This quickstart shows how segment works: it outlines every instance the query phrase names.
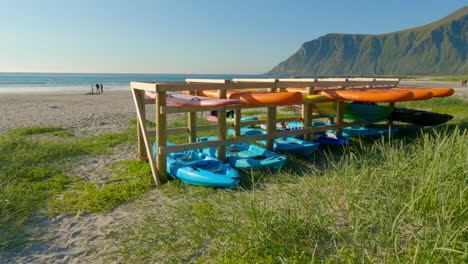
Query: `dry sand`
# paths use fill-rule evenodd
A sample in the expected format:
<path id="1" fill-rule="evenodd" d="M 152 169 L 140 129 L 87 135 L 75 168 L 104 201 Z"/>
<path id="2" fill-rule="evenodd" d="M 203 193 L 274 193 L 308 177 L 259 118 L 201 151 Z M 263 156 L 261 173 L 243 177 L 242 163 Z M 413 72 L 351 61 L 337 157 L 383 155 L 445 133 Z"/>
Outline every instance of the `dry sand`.
<path id="1" fill-rule="evenodd" d="M 161 195 L 157 189 L 153 189 L 139 199 L 117 208 L 113 212 L 106 214 L 88 214 L 77 216 L 59 216 L 47 218 L 30 226 L 30 231 L 38 236 L 39 240 L 33 243 L 20 251 L 12 251 L 0 257 L 0 263 L 103 263 L 109 256 L 105 254 L 113 248 L 104 237 L 112 230 L 121 230 L 144 214 L 145 208 L 159 206 L 163 203 L 175 202 Z M 13 94 L 0 94 L 0 133 L 19 127 L 30 126 L 57 126 L 71 129 L 74 134 L 81 137 L 117 131 L 128 126 L 127 121 L 135 117 L 135 111 L 130 91 L 111 91 L 101 95 L 94 95 L 72 92 L 57 93 Z M 72 172 L 80 175 L 89 180 L 96 180 L 99 176 L 98 172 L 104 169 L 107 165 L 120 160 L 132 159 L 135 153 L 132 146 L 122 146 L 115 154 L 111 155 L 86 158 L 76 163 L 72 168 Z M 403 80 L 399 86 L 404 87 L 449 87 L 456 88 L 456 95 L 468 97 L 468 87 L 460 88 L 459 82 L 437 82 L 414 80 Z M 150 108 L 148 112 L 149 116 L 154 115 L 154 110 Z"/>

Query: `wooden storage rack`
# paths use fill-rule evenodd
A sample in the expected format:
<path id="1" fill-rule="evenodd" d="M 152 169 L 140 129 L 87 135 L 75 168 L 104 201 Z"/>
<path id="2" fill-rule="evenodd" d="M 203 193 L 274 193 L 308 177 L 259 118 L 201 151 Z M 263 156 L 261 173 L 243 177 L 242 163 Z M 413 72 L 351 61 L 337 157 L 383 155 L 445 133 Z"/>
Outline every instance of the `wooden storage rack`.
<path id="1" fill-rule="evenodd" d="M 305 141 L 313 138 L 314 133 L 333 129 L 337 129 L 337 134 L 341 135 L 343 127 L 364 125 L 370 122 L 356 122 L 348 123 L 343 121 L 343 101 L 339 101 L 337 107 L 336 124 L 330 126 L 312 127 L 311 120 L 327 116 L 313 114 L 314 100 L 303 100 L 301 117 L 277 118 L 277 107 L 282 104 L 271 105 L 259 104 L 246 104 L 210 107 L 167 105 L 166 96 L 168 92 L 180 92 L 185 91 L 193 94 L 196 90 L 218 90 L 218 98 L 226 98 L 226 91 L 232 89 L 243 89 L 262 88 L 275 93 L 276 89 L 289 87 L 306 88 L 309 95 L 314 95 L 314 87 L 333 87 L 337 86 L 344 89 L 349 86 L 354 87 L 358 86 L 370 88 L 377 86 L 395 86 L 399 85 L 399 79 L 346 78 L 268 78 L 266 79 L 234 79 L 230 80 L 212 79 L 188 79 L 184 82 L 131 82 L 131 90 L 136 108 L 138 140 L 138 157 L 147 157 L 150 164 L 155 184 L 160 185 L 166 181 L 166 154 L 175 152 L 212 147 L 218 147 L 218 159 L 225 160 L 225 147 L 232 144 L 259 141 L 257 140 L 267 140 L 266 148 L 271 150 L 273 146 L 273 140 L 280 137 L 289 136 L 304 135 Z M 267 107 L 267 119 L 241 122 L 241 109 L 256 108 Z M 196 112 L 209 111 L 218 110 L 217 125 L 196 126 Z M 188 122 L 187 127 L 167 128 L 167 114 L 173 113 L 188 113 Z M 240 137 L 240 126 L 266 123 L 267 127 L 267 134 Z M 172 146 L 166 146 L 168 133 L 189 133 L 189 143 Z M 156 125 L 155 131 L 149 131 L 146 126 L 146 104 L 154 104 L 156 109 L 155 121 Z M 304 129 L 276 132 L 276 123 L 302 120 Z M 196 131 L 217 129 L 217 141 L 196 142 Z M 234 122 L 226 123 L 226 110 L 234 110 Z M 149 138 L 154 135 L 156 137 L 157 153 L 153 156 L 153 148 Z M 229 127 L 234 128 L 234 138 L 226 138 L 226 132 Z M 155 92 L 155 99 L 145 99 L 145 91 Z"/>

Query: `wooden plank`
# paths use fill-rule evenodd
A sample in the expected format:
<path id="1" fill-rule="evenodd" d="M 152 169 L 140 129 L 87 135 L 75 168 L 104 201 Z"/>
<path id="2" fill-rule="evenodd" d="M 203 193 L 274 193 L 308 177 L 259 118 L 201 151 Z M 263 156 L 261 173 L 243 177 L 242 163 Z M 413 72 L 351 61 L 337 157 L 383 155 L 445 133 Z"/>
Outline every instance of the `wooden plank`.
<path id="1" fill-rule="evenodd" d="M 276 79 L 274 78 L 233 78 L 232 81 L 234 83 L 247 83 L 260 82 L 274 84 Z"/>
<path id="2" fill-rule="evenodd" d="M 143 139 L 146 150 L 147 153 L 151 153 L 148 155 L 148 159 L 152 173 L 152 175 L 156 185 L 160 185 L 162 183 L 156 165 L 155 160 L 153 153 L 151 144 L 149 140 L 145 122 L 142 113 L 142 102 L 141 102 L 136 89 L 131 89 L 134 102 L 136 109 L 137 117 L 139 126 L 143 136 Z"/>
<path id="3" fill-rule="evenodd" d="M 217 131 L 217 136 L 218 140 L 225 140 L 226 138 L 227 127 L 226 126 L 227 111 L 225 109 L 223 110 L 218 111 L 217 126 L 218 124 Z M 218 98 L 221 99 L 226 99 L 227 93 L 227 88 L 230 87 L 230 82 L 229 80 L 225 80 L 225 86 L 221 89 L 218 92 Z M 218 146 L 217 149 L 217 159 L 224 161 L 226 160 L 226 147 L 224 146 Z"/>
<path id="4" fill-rule="evenodd" d="M 167 118 L 166 114 L 160 112 L 161 107 L 166 105 L 166 92 L 158 92 L 156 95 L 156 140 L 158 148 L 165 147 L 167 143 Z M 167 173 L 166 155 L 158 152 L 156 158 L 157 168 L 161 181 L 161 182 L 165 182 Z"/>
<path id="5" fill-rule="evenodd" d="M 224 84 L 225 82 L 225 80 L 223 79 L 185 79 L 186 82 L 193 83 L 217 83 Z"/>
<path id="6" fill-rule="evenodd" d="M 130 83 L 131 89 L 142 90 L 154 92 L 156 91 L 156 86 L 154 82 L 132 82 Z"/>
<path id="7" fill-rule="evenodd" d="M 338 124 L 323 126 L 318 126 L 313 128 L 313 131 L 316 132 L 323 132 L 329 130 L 337 130 L 341 128 L 347 127 L 358 126 L 364 126 L 369 124 L 373 122 L 355 122 L 347 123 L 345 122 L 340 125 Z"/>
<path id="8" fill-rule="evenodd" d="M 276 128 L 276 120 L 277 110 L 276 106 L 272 106 L 267 108 L 267 128 L 266 130 L 267 134 L 272 134 L 275 132 Z M 273 139 L 268 139 L 266 143 L 266 149 L 271 150 L 273 150 Z M 276 92 L 276 86 L 277 82 L 276 79 L 273 88 L 269 88 L 269 92 Z"/>
<path id="9" fill-rule="evenodd" d="M 304 128 L 308 128 L 312 127 L 312 122 L 313 108 L 312 104 L 304 104 L 303 107 L 303 126 Z M 304 134 L 304 140 L 309 141 L 312 139 L 313 135 L 313 133 L 306 133 L 308 134 Z M 307 94 L 309 95 L 313 95 L 314 93 L 314 87 L 307 87 Z"/>
<path id="10" fill-rule="evenodd" d="M 224 84 L 216 83 L 194 83 L 176 82 L 168 83 L 170 82 L 166 83 L 156 83 L 156 92 L 167 92 L 186 91 L 207 90 L 207 89 L 216 90 L 222 89 L 224 88 Z"/>
<path id="11" fill-rule="evenodd" d="M 189 112 L 188 115 L 188 123 L 189 141 L 191 143 L 195 143 L 197 139 L 196 126 L 196 122 L 197 118 L 196 116 L 196 112 Z M 195 93 L 194 91 L 190 91 L 189 94 L 194 95 Z"/>
<path id="12" fill-rule="evenodd" d="M 394 107 L 395 109 L 395 102 L 390 102 L 389 105 L 393 111 Z M 389 125 L 393 125 L 393 120 L 388 120 L 387 123 Z"/>
<path id="13" fill-rule="evenodd" d="M 167 131 L 167 135 L 172 134 L 185 133 L 189 132 L 189 128 L 187 127 L 178 127 L 176 128 L 168 128 Z M 244 121 L 240 122 L 240 126 L 248 126 L 253 125 L 264 124 L 268 121 L 266 120 L 254 120 L 250 121 Z M 209 125 L 197 126 L 195 130 L 199 131 L 216 130 L 218 127 L 217 123 L 213 125 Z M 277 123 L 298 121 L 302 120 L 301 117 L 288 117 L 286 118 L 280 118 L 276 120 Z M 234 122 L 227 122 L 226 126 L 229 127 L 235 127 L 235 126 Z M 149 131 L 147 132 L 151 134 L 149 135 L 155 136 L 155 131 Z M 317 118 L 322 118 L 322 116 L 318 116 Z"/>
<path id="14" fill-rule="evenodd" d="M 241 122 L 241 110 L 239 109 L 235 109 L 234 112 L 234 120 L 233 124 L 234 130 L 234 137 L 238 137 L 242 135 L 240 134 Z"/>
<path id="15" fill-rule="evenodd" d="M 140 127 L 139 121 L 140 123 L 140 118 L 137 118 L 137 122 L 136 126 L 137 132 L 138 155 L 139 159 L 147 157 L 147 153 L 146 153 L 144 140 L 143 138 L 144 136 Z M 144 92 L 141 90 L 134 90 L 138 99 L 138 100 L 140 107 L 140 112 L 142 116 L 141 119 L 144 125 L 146 125 L 146 109 L 145 104 L 141 104 L 141 103 L 144 99 Z"/>
<path id="16" fill-rule="evenodd" d="M 290 105 L 288 104 L 236 104 L 238 105 L 216 106 L 184 106 L 170 105 L 162 107 L 161 112 L 162 113 L 168 114 L 175 113 L 198 112 L 207 111 L 215 111 L 235 109 L 261 108 L 266 107 L 273 107 L 285 105 Z"/>
<path id="17" fill-rule="evenodd" d="M 200 142 L 189 144 L 183 144 L 159 148 L 159 152 L 164 153 L 164 154 L 183 151 L 214 147 L 217 147 L 221 145 L 224 146 L 241 143 L 252 142 L 262 140 L 268 140 L 277 138 L 281 137 L 290 136 L 300 135 L 308 132 L 311 133 L 312 129 L 300 129 L 296 130 L 288 131 L 275 132 L 271 134 L 266 134 L 249 136 L 245 136 L 236 138 L 232 138 L 223 140 L 210 141 Z"/>
<path id="18" fill-rule="evenodd" d="M 269 82 L 235 82 L 233 83 L 232 84 L 232 89 L 251 89 L 258 88 L 271 88 L 273 85 L 273 83 Z"/>

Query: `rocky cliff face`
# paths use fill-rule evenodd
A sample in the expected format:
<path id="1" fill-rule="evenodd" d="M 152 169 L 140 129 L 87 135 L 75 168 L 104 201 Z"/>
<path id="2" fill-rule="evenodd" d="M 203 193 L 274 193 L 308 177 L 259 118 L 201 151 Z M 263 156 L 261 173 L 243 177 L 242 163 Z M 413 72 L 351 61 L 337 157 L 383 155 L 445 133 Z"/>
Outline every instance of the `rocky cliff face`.
<path id="1" fill-rule="evenodd" d="M 329 75 L 427 75 L 468 74 L 468 6 L 467 6 L 442 19 L 427 25 L 410 29 L 381 35 L 329 34 L 303 44 L 299 50 L 289 58 L 272 69 L 268 74 L 306 74 Z"/>

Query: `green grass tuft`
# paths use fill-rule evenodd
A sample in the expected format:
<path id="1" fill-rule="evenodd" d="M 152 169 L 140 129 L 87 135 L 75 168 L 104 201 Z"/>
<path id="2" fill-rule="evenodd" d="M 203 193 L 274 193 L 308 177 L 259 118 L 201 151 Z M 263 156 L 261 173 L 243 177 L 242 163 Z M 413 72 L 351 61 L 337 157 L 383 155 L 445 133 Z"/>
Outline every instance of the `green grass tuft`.
<path id="1" fill-rule="evenodd" d="M 31 127 L 24 127 L 13 129 L 3 134 L 5 136 L 20 136 L 33 135 L 49 133 L 54 133 L 64 131 L 68 131 L 63 128 L 57 127 L 44 127 L 35 126 Z"/>

